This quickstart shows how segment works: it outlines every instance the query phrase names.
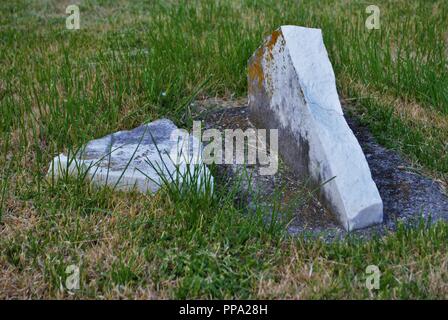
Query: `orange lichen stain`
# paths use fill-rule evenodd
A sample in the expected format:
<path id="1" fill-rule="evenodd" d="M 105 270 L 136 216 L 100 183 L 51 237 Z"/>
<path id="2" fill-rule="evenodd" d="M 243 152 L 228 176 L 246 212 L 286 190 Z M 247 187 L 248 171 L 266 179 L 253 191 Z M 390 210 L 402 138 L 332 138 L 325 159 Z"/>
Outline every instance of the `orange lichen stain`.
<path id="1" fill-rule="evenodd" d="M 278 39 L 281 35 L 281 33 L 279 29 L 277 30 L 275 30 L 271 35 L 269 40 L 266 45 L 266 48 L 269 54 L 269 57 L 271 61 L 273 58 L 272 50 L 277 42 Z"/>
<path id="2" fill-rule="evenodd" d="M 271 35 L 269 39 L 265 45 L 256 51 L 252 60 L 249 66 L 249 71 L 248 69 L 249 77 L 249 81 L 257 81 L 259 89 L 262 89 L 264 78 L 264 74 L 262 64 L 262 60 L 264 55 L 265 49 L 269 55 L 265 58 L 269 61 L 273 59 L 272 51 L 278 39 L 281 35 L 281 30 L 275 30 Z"/>
<path id="3" fill-rule="evenodd" d="M 249 72 L 249 79 L 251 82 L 257 80 L 259 89 L 261 89 L 263 84 L 264 76 L 262 65 L 263 52 L 263 48 L 259 48 L 255 53 L 254 57 L 249 67 L 248 74 Z"/>
<path id="4" fill-rule="evenodd" d="M 270 37 L 265 46 L 266 53 L 265 55 L 266 69 L 271 70 L 275 64 L 273 60 L 274 60 L 274 48 L 277 44 L 279 40 L 279 39 L 283 39 L 280 29 L 278 29 L 273 32 Z M 265 75 L 265 81 L 266 91 L 270 94 L 272 94 L 273 90 L 272 81 L 272 72 L 267 72 Z M 280 52 L 283 48 L 279 48 Z"/>

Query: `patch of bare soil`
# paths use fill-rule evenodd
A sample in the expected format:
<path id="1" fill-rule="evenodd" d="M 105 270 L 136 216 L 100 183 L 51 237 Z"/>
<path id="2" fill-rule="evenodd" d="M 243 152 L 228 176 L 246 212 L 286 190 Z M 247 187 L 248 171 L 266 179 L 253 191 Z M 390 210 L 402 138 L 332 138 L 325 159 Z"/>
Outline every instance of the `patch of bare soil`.
<path id="1" fill-rule="evenodd" d="M 364 152 L 371 170 L 372 176 L 380 192 L 384 206 L 384 219 L 382 224 L 353 232 L 353 234 L 362 238 L 384 234 L 389 231 L 395 230 L 399 221 L 410 226 L 414 225 L 422 220 L 434 222 L 441 220 L 448 221 L 448 197 L 442 192 L 441 187 L 437 182 L 412 169 L 411 165 L 396 152 L 385 148 L 377 143 L 368 129 L 360 125 L 357 120 L 346 116 L 346 120 L 357 138 Z M 348 235 L 339 224 L 333 215 L 323 206 L 318 197 L 318 191 L 310 187 L 307 182 L 300 179 L 280 159 L 279 170 L 275 175 L 269 176 L 259 175 L 259 165 L 219 165 L 217 181 L 236 180 L 243 172 L 246 179 L 242 179 L 240 197 L 236 200 L 249 211 L 260 205 L 268 208 L 272 212 L 278 213 L 277 218 L 288 220 L 288 232 L 293 235 L 322 236 L 329 241 Z M 247 105 L 243 102 L 233 102 L 215 100 L 198 102 L 200 113 L 198 119 L 205 120 L 205 129 L 214 128 L 221 130 L 228 129 L 242 129 L 255 128 L 249 119 Z M 248 192 L 249 188 L 255 192 Z"/>

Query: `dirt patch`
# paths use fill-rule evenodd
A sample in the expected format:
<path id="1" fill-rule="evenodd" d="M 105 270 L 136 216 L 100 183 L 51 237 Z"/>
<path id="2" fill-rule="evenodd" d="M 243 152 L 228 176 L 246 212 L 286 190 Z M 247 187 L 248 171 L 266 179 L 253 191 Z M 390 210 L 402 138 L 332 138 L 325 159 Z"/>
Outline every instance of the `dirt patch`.
<path id="1" fill-rule="evenodd" d="M 395 230 L 399 221 L 407 225 L 414 225 L 423 219 L 429 221 L 448 220 L 448 199 L 443 193 L 439 184 L 435 181 L 419 173 L 395 151 L 389 150 L 378 144 L 367 129 L 359 124 L 358 120 L 346 117 L 347 121 L 361 145 L 371 170 L 372 176 L 380 192 L 384 206 L 384 219 L 383 224 L 352 232 L 361 237 L 369 237 L 375 234 L 381 234 Z M 247 181 L 241 185 L 242 191 L 238 201 L 242 201 L 249 210 L 257 206 L 263 205 L 270 207 L 271 212 L 279 213 L 278 217 L 288 219 L 288 233 L 296 235 L 322 236 L 329 240 L 344 237 L 348 233 L 341 227 L 335 218 L 319 201 L 316 190 L 311 189 L 306 181 L 297 177 L 280 159 L 279 169 L 277 174 L 270 176 L 262 176 L 258 174 L 258 166 L 228 165 L 218 166 L 219 179 L 234 179 L 244 173 Z M 198 118 L 205 120 L 205 128 L 230 129 L 241 129 L 256 128 L 250 121 L 248 107 L 243 103 L 237 103 L 233 105 L 227 101 L 225 107 L 220 106 L 220 101 L 215 100 L 211 103 L 207 102 L 201 102 L 202 110 L 206 110 Z M 256 193 L 248 193 L 249 185 Z"/>

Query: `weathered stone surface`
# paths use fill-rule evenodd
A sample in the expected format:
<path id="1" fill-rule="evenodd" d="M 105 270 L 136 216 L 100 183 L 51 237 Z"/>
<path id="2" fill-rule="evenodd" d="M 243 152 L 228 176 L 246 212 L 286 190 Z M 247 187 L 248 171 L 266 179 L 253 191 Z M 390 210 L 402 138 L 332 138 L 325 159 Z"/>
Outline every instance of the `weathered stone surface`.
<path id="1" fill-rule="evenodd" d="M 208 170 L 202 163 L 201 152 L 193 151 L 195 146 L 202 148 L 196 138 L 186 132 L 187 136 L 183 141 L 178 135 L 178 129 L 172 121 L 165 119 L 161 119 L 138 127 L 129 131 L 122 131 L 111 134 L 99 139 L 91 141 L 73 157 L 68 159 L 66 155 L 62 154 L 54 158 L 48 171 L 48 175 L 58 177 L 68 172 L 71 175 L 77 176 L 85 174 L 94 183 L 101 186 L 107 185 L 120 190 L 129 191 L 135 189 L 144 193 L 148 191 L 154 192 L 158 190 L 164 178 L 169 181 L 181 184 L 193 176 L 194 169 L 198 175 L 199 187 L 205 188 L 206 180 L 212 187 L 213 179 Z M 189 160 L 186 154 L 180 155 L 189 136 L 190 141 Z"/>
<path id="2" fill-rule="evenodd" d="M 346 230 L 352 230 L 366 227 L 381 222 L 383 217 L 383 205 L 380 195 L 372 178 L 366 159 L 358 142 L 345 120 L 336 90 L 334 73 L 323 42 L 321 30 L 294 26 L 283 26 L 266 39 L 265 43 L 256 51 L 249 61 L 249 107 L 251 120 L 260 128 L 279 129 L 279 151 L 284 161 L 303 177 L 309 177 L 317 185 L 322 185 L 321 196 L 326 206 L 334 212 Z"/>

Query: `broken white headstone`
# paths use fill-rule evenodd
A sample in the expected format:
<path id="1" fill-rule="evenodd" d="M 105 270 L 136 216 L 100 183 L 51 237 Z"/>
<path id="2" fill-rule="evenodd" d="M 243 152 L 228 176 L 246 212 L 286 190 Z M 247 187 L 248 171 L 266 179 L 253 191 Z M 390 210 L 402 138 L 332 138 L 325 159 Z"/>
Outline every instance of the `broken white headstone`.
<path id="1" fill-rule="evenodd" d="M 62 154 L 54 158 L 50 165 L 47 176 L 56 178 L 66 174 L 81 177 L 85 176 L 98 186 L 108 185 L 119 190 L 129 191 L 135 189 L 144 193 L 148 191 L 155 192 L 165 183 L 176 183 L 180 186 L 187 184 L 203 191 L 213 187 L 213 178 L 208 170 L 202 162 L 202 146 L 198 140 L 186 131 L 178 129 L 172 121 L 165 119 L 161 119 L 138 127 L 129 131 L 121 131 L 111 134 L 99 139 L 88 142 L 81 150 L 70 156 Z"/>
<path id="2" fill-rule="evenodd" d="M 271 34 L 249 60 L 248 80 L 249 90 L 249 107 L 251 120 L 259 127 L 279 130 L 279 151 L 285 161 L 303 177 L 309 177 L 316 185 L 321 186 L 321 195 L 324 203 L 335 213 L 346 230 L 353 230 L 382 222 L 383 214 L 383 204 L 360 145 L 345 120 L 336 89 L 334 72 L 324 45 L 321 30 L 294 26 L 283 26 Z"/>

